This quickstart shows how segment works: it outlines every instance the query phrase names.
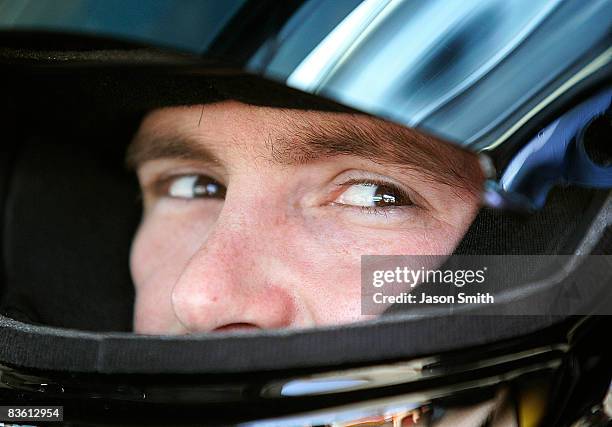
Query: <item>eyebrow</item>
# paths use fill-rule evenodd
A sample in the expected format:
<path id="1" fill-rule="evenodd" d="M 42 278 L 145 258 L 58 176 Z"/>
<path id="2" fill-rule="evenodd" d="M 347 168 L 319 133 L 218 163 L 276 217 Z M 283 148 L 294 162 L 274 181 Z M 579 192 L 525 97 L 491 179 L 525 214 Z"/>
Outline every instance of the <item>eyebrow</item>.
<path id="1" fill-rule="evenodd" d="M 176 159 L 193 160 L 205 163 L 218 163 L 217 157 L 196 138 L 188 135 L 176 134 L 171 133 L 167 134 L 156 134 L 154 135 L 138 133 L 134 138 L 128 147 L 126 155 L 126 163 L 129 169 L 135 170 L 144 163 L 149 161 L 166 158 Z"/>
<path id="2" fill-rule="evenodd" d="M 476 192 L 480 189 L 474 187 L 482 182 L 482 174 L 476 155 L 460 148 L 419 131 L 381 120 L 359 115 L 357 121 L 333 116 L 332 118 L 311 120 L 304 117 L 287 121 L 280 135 L 273 138 L 264 134 L 266 151 L 265 157 L 275 164 L 287 166 L 299 166 L 325 158 L 340 156 L 357 156 L 384 165 L 410 169 L 421 173 L 424 178 L 435 182 Z M 136 169 L 145 162 L 163 158 L 169 158 L 190 160 L 213 164 L 219 162 L 215 155 L 195 136 L 180 133 L 164 132 L 153 134 L 139 132 L 128 147 L 126 162 L 129 168 Z"/>

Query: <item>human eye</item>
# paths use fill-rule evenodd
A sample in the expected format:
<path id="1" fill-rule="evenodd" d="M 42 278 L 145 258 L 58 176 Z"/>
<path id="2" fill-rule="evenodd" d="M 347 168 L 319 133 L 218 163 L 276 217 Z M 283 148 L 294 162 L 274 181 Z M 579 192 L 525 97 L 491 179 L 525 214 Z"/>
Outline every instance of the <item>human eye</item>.
<path id="1" fill-rule="evenodd" d="M 212 178 L 204 175 L 194 174 L 182 175 L 166 178 L 161 184 L 160 192 L 163 196 L 180 199 L 194 199 L 198 198 L 225 199 L 226 189 L 227 188 Z"/>
<path id="2" fill-rule="evenodd" d="M 342 192 L 333 200 L 333 204 L 337 206 L 357 208 L 368 213 L 384 213 L 393 209 L 404 208 L 414 206 L 414 203 L 408 193 L 397 185 L 392 183 L 381 180 L 354 178 L 339 184 Z"/>
<path id="3" fill-rule="evenodd" d="M 413 204 L 409 197 L 405 192 L 394 185 L 389 183 L 368 181 L 363 181 L 345 184 L 346 189 L 333 202 L 337 204 L 364 207 L 378 207 L 407 206 Z"/>

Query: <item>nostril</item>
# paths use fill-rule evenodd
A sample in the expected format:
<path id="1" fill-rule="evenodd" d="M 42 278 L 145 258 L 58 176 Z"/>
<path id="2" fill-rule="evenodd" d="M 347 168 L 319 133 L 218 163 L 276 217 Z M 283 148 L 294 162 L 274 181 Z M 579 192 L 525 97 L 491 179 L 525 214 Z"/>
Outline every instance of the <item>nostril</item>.
<path id="1" fill-rule="evenodd" d="M 214 329 L 213 332 L 229 332 L 233 331 L 252 330 L 261 329 L 261 328 L 254 324 L 250 323 L 230 323 L 232 324 L 227 324 Z"/>

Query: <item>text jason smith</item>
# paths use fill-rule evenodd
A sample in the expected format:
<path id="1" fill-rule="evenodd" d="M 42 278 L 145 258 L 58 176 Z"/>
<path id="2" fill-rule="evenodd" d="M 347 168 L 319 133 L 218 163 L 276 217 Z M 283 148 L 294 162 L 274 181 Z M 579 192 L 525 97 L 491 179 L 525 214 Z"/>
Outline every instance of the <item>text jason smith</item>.
<path id="1" fill-rule="evenodd" d="M 374 303 L 379 304 L 436 304 L 453 304 L 457 303 L 462 304 L 490 304 L 494 303 L 494 296 L 489 293 L 481 293 L 479 292 L 474 295 L 467 295 L 464 293 L 459 293 L 456 297 L 453 295 L 437 296 L 439 295 L 429 295 L 422 293 L 419 298 L 413 294 L 404 292 L 397 295 L 384 295 L 381 293 L 375 293 L 373 296 Z"/>

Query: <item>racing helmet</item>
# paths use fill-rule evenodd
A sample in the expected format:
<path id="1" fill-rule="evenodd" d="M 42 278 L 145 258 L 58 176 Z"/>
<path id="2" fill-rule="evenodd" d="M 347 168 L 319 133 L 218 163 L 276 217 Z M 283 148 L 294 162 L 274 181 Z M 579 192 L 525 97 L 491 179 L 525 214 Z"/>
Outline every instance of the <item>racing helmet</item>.
<path id="1" fill-rule="evenodd" d="M 62 408 L 58 413 L 43 411 L 35 421 L 43 423 L 60 418 L 68 424 L 315 426 L 402 425 L 606 425 L 602 404 L 612 377 L 610 350 L 603 343 L 610 327 L 612 218 L 611 2 L 607 1 L 448 1 L 408 2 L 396 0 L 171 2 L 72 1 L 61 4 L 41 0 L 0 3 L 0 57 L 2 77 L 3 149 L 0 189 L 2 213 L 2 274 L 0 308 L 0 401 L 5 407 Z M 145 336 L 132 333 L 134 292 L 127 262 L 132 239 L 143 211 L 135 176 L 124 167 L 125 150 L 145 113 L 159 107 L 213 103 L 230 99 L 257 106 L 367 114 L 419 131 L 478 154 L 483 174 L 482 208 L 445 266 L 454 271 L 465 269 L 465 263 L 486 262 L 501 269 L 492 284 L 497 303 L 431 306 L 411 309 L 396 303 L 374 321 L 302 330 L 268 330 L 246 333 Z M 31 413 L 14 413 L 1 421 L 32 423 Z"/>

